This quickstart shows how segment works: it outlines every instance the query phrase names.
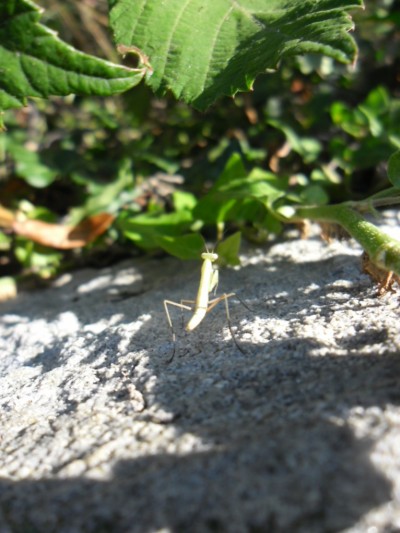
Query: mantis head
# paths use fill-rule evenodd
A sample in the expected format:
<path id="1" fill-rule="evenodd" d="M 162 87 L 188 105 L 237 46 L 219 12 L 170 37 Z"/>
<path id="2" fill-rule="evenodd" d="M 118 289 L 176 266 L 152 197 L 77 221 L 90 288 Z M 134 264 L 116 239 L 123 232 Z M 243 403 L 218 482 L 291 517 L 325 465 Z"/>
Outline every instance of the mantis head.
<path id="1" fill-rule="evenodd" d="M 201 254 L 201 258 L 204 260 L 208 260 L 212 262 L 212 263 L 216 261 L 217 261 L 218 257 L 219 257 L 217 253 L 209 252 L 205 252 Z"/>

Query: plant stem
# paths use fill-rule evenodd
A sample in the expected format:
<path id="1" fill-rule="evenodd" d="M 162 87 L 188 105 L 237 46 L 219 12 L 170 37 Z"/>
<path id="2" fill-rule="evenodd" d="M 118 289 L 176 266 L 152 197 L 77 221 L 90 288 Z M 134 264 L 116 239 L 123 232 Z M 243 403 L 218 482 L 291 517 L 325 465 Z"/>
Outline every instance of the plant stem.
<path id="1" fill-rule="evenodd" d="M 345 204 L 338 205 L 309 207 L 300 207 L 296 209 L 296 214 L 289 220 L 308 219 L 318 221 L 327 221 L 341 225 L 352 237 L 360 243 L 369 256 L 370 260 L 379 267 L 400 275 L 400 242 L 384 233 L 373 224 L 367 221 L 359 212 Z"/>

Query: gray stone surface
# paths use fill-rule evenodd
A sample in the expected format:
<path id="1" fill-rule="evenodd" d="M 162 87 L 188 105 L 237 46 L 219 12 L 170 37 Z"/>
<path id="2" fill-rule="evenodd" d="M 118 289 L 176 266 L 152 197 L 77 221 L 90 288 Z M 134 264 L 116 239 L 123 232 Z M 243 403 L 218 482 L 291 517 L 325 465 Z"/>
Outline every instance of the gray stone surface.
<path id="1" fill-rule="evenodd" d="M 169 259 L 139 259 L 99 271 L 86 270 L 63 276 L 49 289 L 20 295 L 16 300 L 0 305 L 0 428 L 0 532 L 221 532 L 400 532 L 400 370 L 399 293 L 378 297 L 370 279 L 360 271 L 360 250 L 353 242 L 324 244 L 314 236 L 304 242 L 294 234 L 284 242 L 278 241 L 263 249 L 246 249 L 241 268 L 222 271 L 219 291 L 235 291 L 252 308 L 251 312 L 232 300 L 231 307 L 232 322 L 245 354 L 239 352 L 229 336 L 223 304 L 216 307 L 194 333 L 185 333 L 180 326 L 180 311 L 173 315 L 178 331 L 177 355 L 168 365 L 172 345 L 162 305 L 163 298 L 178 300 L 195 296 L 200 264 Z M 393 213 L 385 222 L 398 235 L 399 216 Z"/>

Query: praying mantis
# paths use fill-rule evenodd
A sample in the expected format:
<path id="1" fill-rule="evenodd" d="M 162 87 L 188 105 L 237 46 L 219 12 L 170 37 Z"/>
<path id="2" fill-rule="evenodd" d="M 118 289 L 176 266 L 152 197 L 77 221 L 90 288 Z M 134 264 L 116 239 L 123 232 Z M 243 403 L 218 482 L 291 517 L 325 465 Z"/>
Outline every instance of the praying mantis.
<path id="1" fill-rule="evenodd" d="M 233 340 L 238 349 L 243 353 L 245 352 L 238 343 L 231 327 L 228 299 L 237 295 L 234 293 L 226 293 L 210 300 L 209 297 L 210 293 L 217 288 L 219 277 L 219 272 L 216 263 L 219 257 L 217 253 L 208 251 L 201 254 L 202 264 L 200 280 L 196 300 L 181 300 L 180 303 L 169 300 L 164 300 L 164 306 L 169 326 L 171 330 L 174 346 L 173 353 L 169 362 L 174 358 L 176 347 L 176 335 L 173 326 L 168 308 L 169 304 L 185 310 L 194 311 L 192 316 L 185 327 L 186 331 L 192 331 L 201 323 L 207 313 L 213 309 L 218 303 L 224 300 L 228 326 L 230 332 Z M 187 305 L 185 304 L 195 304 L 193 305 Z"/>

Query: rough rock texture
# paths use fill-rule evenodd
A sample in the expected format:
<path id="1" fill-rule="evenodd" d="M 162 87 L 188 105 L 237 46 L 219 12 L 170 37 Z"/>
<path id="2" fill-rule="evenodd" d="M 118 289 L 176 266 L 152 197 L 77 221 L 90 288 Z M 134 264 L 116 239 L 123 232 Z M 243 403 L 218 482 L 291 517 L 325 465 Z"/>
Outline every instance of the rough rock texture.
<path id="1" fill-rule="evenodd" d="M 222 271 L 219 291 L 236 291 L 252 311 L 231 300 L 232 324 L 245 355 L 236 348 L 226 326 L 224 304 L 218 305 L 190 335 L 181 328 L 179 309 L 174 314 L 178 337 L 176 357 L 168 364 L 172 345 L 162 303 L 164 299 L 192 298 L 196 293 L 200 263 L 147 259 L 128 262 L 101 271 L 85 270 L 61 278 L 51 289 L 20 295 L 17 300 L 0 305 L 0 331 L 0 532 L 187 532 L 400 532 L 400 318 L 399 293 L 378 297 L 370 279 L 360 271 L 360 250 L 353 242 L 326 244 L 313 237 L 305 241 L 295 237 L 271 244 L 270 248 L 245 250 L 242 268 Z M 398 234 L 399 215 L 393 214 L 385 222 Z"/>

